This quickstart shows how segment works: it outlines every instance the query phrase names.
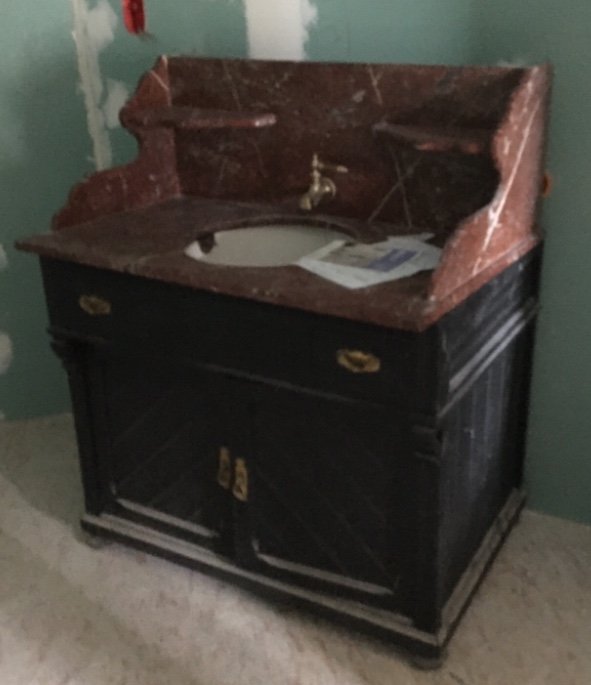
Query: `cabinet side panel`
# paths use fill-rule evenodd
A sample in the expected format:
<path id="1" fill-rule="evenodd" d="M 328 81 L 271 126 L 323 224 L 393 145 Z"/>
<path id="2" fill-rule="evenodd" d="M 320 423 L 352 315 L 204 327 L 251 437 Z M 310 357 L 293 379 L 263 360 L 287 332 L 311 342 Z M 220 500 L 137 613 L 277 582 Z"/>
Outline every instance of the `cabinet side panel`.
<path id="1" fill-rule="evenodd" d="M 529 361 L 531 354 L 532 325 L 530 325 L 515 338 L 478 377 L 442 421 L 443 437 L 441 476 L 440 565 L 440 596 L 443 602 L 448 598 L 494 520 L 513 491 L 521 486 L 527 415 L 527 393 L 529 385 Z"/>
<path id="2" fill-rule="evenodd" d="M 442 353 L 440 378 L 446 386 L 442 395 L 446 397 L 439 414 L 439 425 L 443 441 L 441 455 L 441 512 L 439 546 L 441 555 L 439 571 L 440 600 L 444 603 L 473 556 L 490 526 L 513 491 L 521 487 L 531 371 L 531 363 L 541 256 L 541 250 L 537 249 L 502 273 L 439 323 Z"/>
<path id="3" fill-rule="evenodd" d="M 446 359 L 449 379 L 458 374 L 487 345 L 514 313 L 523 308 L 524 304 L 529 301 L 536 303 L 537 298 L 541 257 L 541 252 L 539 248 L 530 252 L 522 259 L 507 269 L 471 296 L 465 303 L 453 310 L 443 318 L 438 326 Z"/>

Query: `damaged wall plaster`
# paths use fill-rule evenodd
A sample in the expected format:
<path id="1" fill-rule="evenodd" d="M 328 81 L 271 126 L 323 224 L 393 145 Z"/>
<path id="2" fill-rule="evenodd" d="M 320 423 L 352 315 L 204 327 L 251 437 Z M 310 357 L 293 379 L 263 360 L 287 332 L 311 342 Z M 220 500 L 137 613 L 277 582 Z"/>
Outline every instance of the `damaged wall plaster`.
<path id="1" fill-rule="evenodd" d="M 99 0 L 91 9 L 87 0 L 71 0 L 73 15 L 73 36 L 76 48 L 81 87 L 84 97 L 89 131 L 92 141 L 95 167 L 100 170 L 110 167 L 112 163 L 112 151 L 108 128 L 113 122 L 113 108 L 120 100 L 124 86 L 115 82 L 105 83 L 101 75 L 99 60 L 100 53 L 114 41 L 118 17 L 107 0 Z"/>
<path id="2" fill-rule="evenodd" d="M 6 373 L 12 362 L 13 355 L 11 338 L 5 333 L 0 331 L 0 375 Z M 5 249 L 1 243 L 0 246 L 0 272 L 8 267 L 8 261 Z"/>
<path id="3" fill-rule="evenodd" d="M 0 332 L 0 375 L 6 373 L 12 362 L 13 356 L 12 342 L 9 336 L 5 332 Z M 4 247 L 0 243 L 0 272 L 8 267 L 8 260 Z"/>
<path id="4" fill-rule="evenodd" d="M 130 97 L 129 89 L 123 82 L 108 78 L 106 81 L 106 86 L 107 94 L 102 109 L 105 119 L 106 126 L 111 130 L 120 126 L 119 117 L 119 113 L 121 109 Z"/>
<path id="5" fill-rule="evenodd" d="M 5 332 L 0 332 L 0 375 L 7 372 L 13 360 L 13 351 L 12 342 L 9 336 Z"/>
<path id="6" fill-rule="evenodd" d="M 306 47 L 309 29 L 316 23 L 318 14 L 317 8 L 308 0 L 275 0 L 271 3 L 267 0 L 245 0 L 245 8 L 250 58 L 257 58 L 301 60 L 306 59 Z"/>

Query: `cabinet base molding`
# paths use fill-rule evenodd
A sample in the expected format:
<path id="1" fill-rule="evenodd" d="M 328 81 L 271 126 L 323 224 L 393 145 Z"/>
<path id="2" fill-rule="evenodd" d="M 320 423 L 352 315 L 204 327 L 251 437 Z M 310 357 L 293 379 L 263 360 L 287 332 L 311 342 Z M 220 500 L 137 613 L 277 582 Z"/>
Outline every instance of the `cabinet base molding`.
<path id="1" fill-rule="evenodd" d="M 189 542 L 107 512 L 99 515 L 85 514 L 81 521 L 82 528 L 89 533 L 124 543 L 141 550 L 232 582 L 267 598 L 282 601 L 288 600 L 299 608 L 310 610 L 328 620 L 387 642 L 394 647 L 408 652 L 414 664 L 417 658 L 429 660 L 433 667 L 437 667 L 456 626 L 508 533 L 517 520 L 525 500 L 524 492 L 515 489 L 494 522 L 443 610 L 443 622 L 441 628 L 434 634 L 416 628 L 408 617 L 392 612 L 366 606 L 354 601 L 317 592 L 272 578 L 235 565 L 232 561 Z"/>

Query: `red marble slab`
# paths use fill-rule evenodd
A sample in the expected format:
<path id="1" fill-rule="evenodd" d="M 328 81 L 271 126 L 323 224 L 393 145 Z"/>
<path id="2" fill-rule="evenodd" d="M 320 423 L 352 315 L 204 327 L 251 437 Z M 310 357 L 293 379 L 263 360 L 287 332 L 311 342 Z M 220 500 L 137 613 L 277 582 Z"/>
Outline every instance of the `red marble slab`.
<path id="1" fill-rule="evenodd" d="M 121 112 L 121 121 L 139 141 L 139 157 L 129 165 L 95 174 L 73 188 L 66 206 L 54 217 L 54 234 L 22 242 L 21 247 L 44 254 L 178 283 L 369 322 L 418 330 L 424 328 L 540 241 L 535 222 L 542 187 L 543 157 L 550 79 L 548 66 L 526 68 L 304 63 L 163 57 L 142 79 L 135 94 Z M 363 241 L 392 232 L 432 231 L 445 252 L 436 271 L 353 294 L 293 267 L 251 270 L 195 264 L 181 254 L 191 226 L 198 233 L 208 232 L 226 218 L 236 223 L 259 212 L 299 216 L 298 201 L 310 184 L 311 160 L 316 152 L 325 163 L 347 166 L 348 174 L 327 173 L 337 183 L 337 195 L 317 208 L 318 213 L 346 223 Z"/>
<path id="2" fill-rule="evenodd" d="M 440 153 L 453 152 L 458 152 L 469 155 L 483 154 L 487 152 L 493 133 L 492 129 L 487 130 L 453 127 L 439 128 L 389 124 L 384 122 L 375 126 L 374 131 L 377 135 L 382 134 L 392 137 L 397 142 L 410 144 L 415 150 Z"/>
<path id="3" fill-rule="evenodd" d="M 127 126 L 143 129 L 151 129 L 161 127 L 183 130 L 199 131 L 207 129 L 256 128 L 261 128 L 274 125 L 277 117 L 271 113 L 234 112 L 191 107 L 169 106 L 160 107 L 148 107 L 129 110 L 124 115 L 124 121 Z"/>

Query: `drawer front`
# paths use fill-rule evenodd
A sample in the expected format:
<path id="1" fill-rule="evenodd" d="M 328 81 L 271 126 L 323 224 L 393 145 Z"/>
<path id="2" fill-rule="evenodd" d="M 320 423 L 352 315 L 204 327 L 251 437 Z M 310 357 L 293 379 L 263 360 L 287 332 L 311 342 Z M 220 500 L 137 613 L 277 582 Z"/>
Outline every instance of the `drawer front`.
<path id="1" fill-rule="evenodd" d="M 120 351 L 137 356 L 155 356 L 171 363 L 216 367 L 263 378 L 275 378 L 284 382 L 299 383 L 309 369 L 309 357 L 311 324 L 305 314 L 246 300 L 213 294 L 120 273 L 51 260 L 43 260 L 43 274 L 51 326 L 65 334 L 86 338 L 97 344 L 110 345 Z"/>
<path id="2" fill-rule="evenodd" d="M 174 363 L 204 365 L 265 380 L 282 382 L 309 389 L 372 402 L 420 406 L 420 396 L 428 396 L 435 376 L 424 373 L 431 349 L 422 343 L 425 335 L 394 331 L 247 300 L 203 292 L 124 274 L 52 260 L 43 260 L 43 272 L 51 325 L 61 331 L 125 350 L 134 355 L 156 355 Z"/>
<path id="3" fill-rule="evenodd" d="M 429 343 L 430 335 L 388 330 L 334 319 L 325 319 L 323 323 L 314 329 L 312 337 L 312 372 L 316 387 L 338 394 L 368 401 L 389 402 L 420 410 L 435 400 L 436 367 L 430 362 L 435 359 L 436 346 Z"/>
<path id="4" fill-rule="evenodd" d="M 75 267 L 67 263 L 42 260 L 42 271 L 50 323 L 54 327 L 91 338 L 103 340 L 111 340 L 118 321 L 124 313 L 116 285 L 110 278 L 101 277 L 100 272 L 94 269 L 86 269 L 82 267 Z"/>

